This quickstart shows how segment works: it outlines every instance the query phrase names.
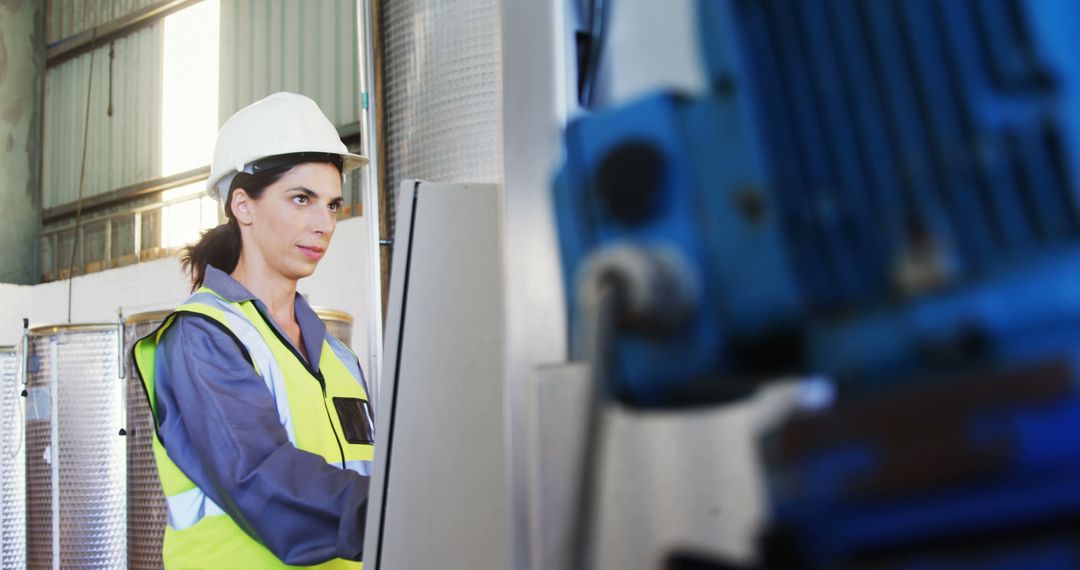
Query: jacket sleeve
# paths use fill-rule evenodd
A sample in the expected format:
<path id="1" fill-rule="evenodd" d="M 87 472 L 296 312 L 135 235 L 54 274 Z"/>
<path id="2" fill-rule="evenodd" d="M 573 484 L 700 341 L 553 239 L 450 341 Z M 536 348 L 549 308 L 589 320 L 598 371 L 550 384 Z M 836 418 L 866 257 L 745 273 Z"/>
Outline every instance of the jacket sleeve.
<path id="1" fill-rule="evenodd" d="M 313 565 L 338 557 L 357 561 L 361 558 L 369 483 L 369 478 L 328 465 L 322 457 L 296 448 L 288 440 L 269 391 L 246 357 L 237 340 L 208 320 L 192 315 L 181 315 L 163 335 L 154 366 L 160 437 L 174 463 L 243 529 L 289 565 Z"/>

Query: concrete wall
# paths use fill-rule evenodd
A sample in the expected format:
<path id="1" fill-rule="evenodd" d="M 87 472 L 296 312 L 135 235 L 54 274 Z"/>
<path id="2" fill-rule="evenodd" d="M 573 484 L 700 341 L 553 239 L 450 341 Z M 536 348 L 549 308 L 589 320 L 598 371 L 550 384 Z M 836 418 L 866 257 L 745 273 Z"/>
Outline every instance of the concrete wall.
<path id="1" fill-rule="evenodd" d="M 77 277 L 72 281 L 71 308 L 71 323 L 114 322 L 120 309 L 128 316 L 146 311 L 173 308 L 188 296 L 189 286 L 176 258 L 168 258 Z M 369 262 L 366 255 L 370 249 L 365 217 L 357 217 L 339 223 L 333 242 L 316 273 L 299 284 L 299 292 L 306 294 L 310 304 L 347 311 L 354 319 L 352 346 L 366 371 L 371 370 L 370 358 L 372 337 L 369 325 Z M 0 345 L 16 345 L 20 339 L 22 318 L 29 318 L 32 326 L 67 322 L 68 306 L 68 281 L 58 281 L 31 286 L 0 283 Z"/>
<path id="2" fill-rule="evenodd" d="M 0 282 L 29 284 L 37 281 L 38 241 L 36 237 L 39 220 L 37 205 L 37 195 L 40 152 L 41 93 L 44 64 L 43 15 L 44 0 L 0 0 Z"/>

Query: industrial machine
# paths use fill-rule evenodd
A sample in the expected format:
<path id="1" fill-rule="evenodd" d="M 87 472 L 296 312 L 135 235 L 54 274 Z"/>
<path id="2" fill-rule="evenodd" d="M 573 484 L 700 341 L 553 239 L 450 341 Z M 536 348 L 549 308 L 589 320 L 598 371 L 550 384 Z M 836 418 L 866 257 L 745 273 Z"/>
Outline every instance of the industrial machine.
<path id="1" fill-rule="evenodd" d="M 1072 40 L 1080 20 L 1080 5 L 1066 0 L 880 0 L 702 0 L 697 3 L 700 41 L 711 85 L 707 95 L 660 93 L 576 119 L 565 130 L 565 160 L 554 187 L 573 348 L 592 365 L 595 400 L 651 409 L 717 404 L 742 398 L 762 382 L 790 374 L 831 378 L 838 390 L 834 405 L 794 415 L 761 443 L 768 471 L 772 521 L 761 542 L 761 565 L 770 568 L 1080 568 L 1080 547 L 1075 522 L 1080 516 L 1080 401 L 1076 369 L 1080 359 L 1080 129 L 1080 60 Z M 729 568 L 720 560 L 674 554 L 672 568 Z"/>

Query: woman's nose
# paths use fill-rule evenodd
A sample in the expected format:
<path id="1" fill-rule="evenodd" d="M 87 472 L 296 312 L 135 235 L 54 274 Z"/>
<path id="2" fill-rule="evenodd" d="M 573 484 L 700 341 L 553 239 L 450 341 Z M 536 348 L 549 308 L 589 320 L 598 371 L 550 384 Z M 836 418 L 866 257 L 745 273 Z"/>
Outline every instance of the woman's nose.
<path id="1" fill-rule="evenodd" d="M 329 235 L 334 229 L 336 222 L 336 213 L 325 210 L 315 215 L 311 223 L 311 227 L 312 231 L 318 234 L 322 234 Z"/>

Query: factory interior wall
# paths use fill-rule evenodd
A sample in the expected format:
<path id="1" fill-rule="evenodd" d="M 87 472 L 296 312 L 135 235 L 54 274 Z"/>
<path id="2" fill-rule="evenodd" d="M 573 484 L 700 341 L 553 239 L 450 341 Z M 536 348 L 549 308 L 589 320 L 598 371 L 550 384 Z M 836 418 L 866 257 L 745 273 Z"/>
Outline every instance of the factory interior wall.
<path id="1" fill-rule="evenodd" d="M 38 226 L 37 203 L 38 171 L 41 111 L 40 107 L 41 71 L 44 66 L 42 43 L 44 0 L 15 0 L 0 3 L 0 205 L 0 282 L 31 284 L 37 281 L 37 236 Z"/>
<path id="2" fill-rule="evenodd" d="M 71 284 L 71 323 L 114 322 L 120 309 L 127 317 L 141 312 L 173 308 L 188 296 L 189 285 L 177 258 L 171 257 L 76 277 Z M 299 283 L 298 289 L 312 305 L 346 311 L 353 316 L 352 347 L 366 371 L 370 369 L 370 343 L 369 310 L 367 306 L 370 265 L 366 257 L 370 247 L 366 219 L 361 216 L 339 222 L 331 247 L 315 274 Z M 68 298 L 68 281 L 57 281 L 32 286 L 0 283 L 0 345 L 17 345 L 20 339 L 23 318 L 29 318 L 31 327 L 41 325 L 67 322 Z"/>

